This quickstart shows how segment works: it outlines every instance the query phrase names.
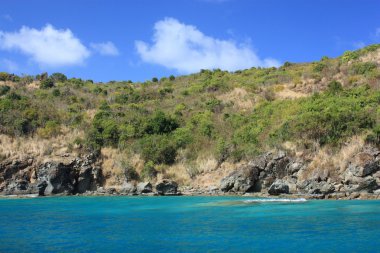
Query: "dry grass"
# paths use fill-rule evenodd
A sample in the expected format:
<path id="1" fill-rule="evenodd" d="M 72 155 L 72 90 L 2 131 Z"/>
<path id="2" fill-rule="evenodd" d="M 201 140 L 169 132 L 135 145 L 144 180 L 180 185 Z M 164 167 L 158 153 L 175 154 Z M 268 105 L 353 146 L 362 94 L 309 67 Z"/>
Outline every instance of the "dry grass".
<path id="1" fill-rule="evenodd" d="M 337 152 L 336 152 L 330 148 L 323 148 L 318 150 L 315 154 L 306 170 L 299 174 L 301 180 L 311 179 L 320 177 L 322 179 L 329 177 L 337 182 L 339 179 L 341 174 L 345 171 L 350 160 L 363 149 L 364 143 L 364 136 L 354 136 Z"/>
<path id="2" fill-rule="evenodd" d="M 73 143 L 76 138 L 83 138 L 84 134 L 82 131 L 76 130 L 71 130 L 66 128 L 62 128 L 61 134 L 55 137 L 48 139 L 44 139 L 37 136 L 29 137 L 18 137 L 14 138 L 6 135 L 0 135 L 0 156 L 8 158 L 18 158 L 26 156 L 30 156 L 34 157 L 35 162 L 39 163 L 49 161 L 66 160 L 76 156 L 77 154 L 76 150 L 73 147 Z"/>
<path id="3" fill-rule="evenodd" d="M 275 93 L 275 97 L 281 99 L 296 99 L 308 96 L 311 94 L 307 94 L 300 92 L 292 90 L 289 89 L 289 88 L 285 88 Z"/>
<path id="4" fill-rule="evenodd" d="M 375 62 L 379 64 L 380 64 L 380 49 L 377 49 L 376 51 L 368 53 L 360 57 L 359 60 L 363 62 Z"/>
<path id="5" fill-rule="evenodd" d="M 101 153 L 101 165 L 104 177 L 105 177 L 105 187 L 108 188 L 112 187 L 117 189 L 123 184 L 125 180 L 124 169 L 125 163 L 128 163 L 135 168 L 138 173 L 140 173 L 143 167 L 143 162 L 138 155 L 130 155 L 123 151 L 113 148 L 108 147 L 106 148 L 102 148 Z"/>
<path id="6" fill-rule="evenodd" d="M 234 88 L 233 90 L 227 93 L 221 95 L 217 97 L 220 101 L 221 100 L 226 103 L 232 103 L 234 108 L 239 110 L 246 111 L 250 110 L 252 109 L 254 105 L 254 101 L 250 96 L 248 92 L 243 88 Z"/>

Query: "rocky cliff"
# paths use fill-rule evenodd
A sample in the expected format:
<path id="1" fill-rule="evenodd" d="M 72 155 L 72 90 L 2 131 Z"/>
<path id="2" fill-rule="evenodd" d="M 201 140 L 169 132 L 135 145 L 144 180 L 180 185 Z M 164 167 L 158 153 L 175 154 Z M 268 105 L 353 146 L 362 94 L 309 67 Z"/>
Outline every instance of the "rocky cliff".
<path id="1" fill-rule="evenodd" d="M 282 151 L 265 153 L 239 166 L 219 182 L 213 182 L 219 187 L 209 187 L 197 188 L 191 185 L 178 185 L 175 181 L 166 179 L 158 180 L 153 185 L 152 182 L 140 182 L 136 180 L 131 181 L 125 178 L 122 184 L 117 187 L 108 187 L 104 185 L 105 180 L 99 157 L 94 153 L 87 154 L 65 162 L 45 162 L 37 165 L 31 156 L 18 159 L 8 159 L 0 163 L 0 190 L 2 195 L 20 195 L 33 194 L 41 196 L 58 195 L 73 195 L 77 194 L 96 195 L 114 194 L 129 195 L 168 195 L 189 194 L 193 195 L 202 194 L 218 195 L 229 194 L 260 194 L 260 196 L 279 195 L 288 195 L 303 196 L 313 198 L 380 198 L 380 152 L 377 148 L 366 146 L 356 154 L 350 158 L 345 169 L 338 176 L 327 173 L 315 173 L 309 176 L 305 176 L 309 166 L 308 161 L 293 157 Z"/>

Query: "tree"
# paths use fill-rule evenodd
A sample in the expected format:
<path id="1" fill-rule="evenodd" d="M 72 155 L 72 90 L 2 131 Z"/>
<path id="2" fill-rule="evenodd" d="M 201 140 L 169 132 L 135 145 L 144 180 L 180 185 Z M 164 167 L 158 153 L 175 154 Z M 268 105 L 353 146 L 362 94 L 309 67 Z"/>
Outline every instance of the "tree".
<path id="1" fill-rule="evenodd" d="M 60 73 L 53 73 L 50 77 L 53 81 L 58 82 L 64 82 L 68 79 L 67 78 L 64 74 Z"/>
<path id="2" fill-rule="evenodd" d="M 158 78 L 157 77 L 153 77 L 152 80 L 152 82 L 158 82 Z"/>
<path id="3" fill-rule="evenodd" d="M 174 81 L 175 80 L 175 76 L 174 75 L 170 75 L 169 79 L 170 81 Z"/>

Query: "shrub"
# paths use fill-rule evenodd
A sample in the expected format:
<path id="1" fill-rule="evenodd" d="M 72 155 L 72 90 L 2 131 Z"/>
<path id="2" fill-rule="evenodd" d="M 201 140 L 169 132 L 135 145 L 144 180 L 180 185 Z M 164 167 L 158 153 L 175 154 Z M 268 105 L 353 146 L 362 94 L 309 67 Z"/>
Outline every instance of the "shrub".
<path id="1" fill-rule="evenodd" d="M 174 142 L 177 148 L 183 148 L 185 147 L 189 144 L 193 142 L 193 136 L 191 130 L 187 128 L 176 128 L 178 129 L 174 130 L 173 135 Z"/>
<path id="2" fill-rule="evenodd" d="M 0 96 L 3 95 L 4 95 L 10 91 L 10 87 L 6 85 L 2 86 L 0 86 Z"/>
<path id="3" fill-rule="evenodd" d="M 63 82 L 67 81 L 67 77 L 64 74 L 60 73 L 54 73 L 49 77 L 55 82 Z"/>
<path id="4" fill-rule="evenodd" d="M 168 136 L 164 135 L 149 135 L 151 136 L 146 136 L 139 141 L 139 147 L 142 157 L 146 161 L 151 161 L 157 164 L 170 164 L 174 163 L 177 153 L 176 147 L 169 138 Z"/>
<path id="5" fill-rule="evenodd" d="M 322 62 L 318 62 L 314 64 L 313 69 L 314 72 L 321 72 L 328 66 L 324 63 Z"/>
<path id="6" fill-rule="evenodd" d="M 170 75 L 169 78 L 170 81 L 174 81 L 175 80 L 175 76 L 174 75 Z"/>
<path id="7" fill-rule="evenodd" d="M 49 78 L 47 78 L 40 81 L 40 88 L 42 89 L 46 89 L 50 88 L 54 86 L 54 83 L 53 79 Z"/>
<path id="8" fill-rule="evenodd" d="M 160 111 L 156 111 L 151 118 L 148 119 L 146 123 L 144 128 L 146 133 L 149 134 L 162 134 L 169 133 L 175 130 L 179 125 L 176 120 L 172 117 L 165 114 L 164 112 Z"/>
<path id="9" fill-rule="evenodd" d="M 53 89 L 52 94 L 54 97 L 59 97 L 61 94 L 59 89 Z"/>
<path id="10" fill-rule="evenodd" d="M 60 132 L 60 126 L 56 121 L 52 121 L 51 120 L 47 121 L 44 127 L 37 130 L 38 135 L 44 138 L 49 138 L 58 135 Z"/>
<path id="11" fill-rule="evenodd" d="M 333 81 L 331 81 L 328 85 L 328 92 L 332 94 L 336 94 L 342 91 L 343 89 L 343 87 L 341 83 L 335 80 Z"/>
<path id="12" fill-rule="evenodd" d="M 10 77 L 10 75 L 6 72 L 0 72 L 0 81 L 8 81 Z"/>
<path id="13" fill-rule="evenodd" d="M 356 51 L 347 51 L 342 55 L 341 60 L 344 64 L 345 63 L 356 59 L 359 58 L 359 53 Z"/>
<path id="14" fill-rule="evenodd" d="M 157 176 L 157 171 L 155 169 L 154 163 L 151 161 L 147 161 L 149 162 L 146 162 L 141 172 L 141 177 L 145 179 L 151 179 Z"/>
<path id="15" fill-rule="evenodd" d="M 377 68 L 377 67 L 376 63 L 372 62 L 365 62 L 361 63 L 356 63 L 352 65 L 352 70 L 353 74 L 359 75 L 363 75 L 368 73 Z"/>
<path id="16" fill-rule="evenodd" d="M 152 80 L 152 82 L 158 82 L 158 78 L 157 77 L 153 77 Z"/>

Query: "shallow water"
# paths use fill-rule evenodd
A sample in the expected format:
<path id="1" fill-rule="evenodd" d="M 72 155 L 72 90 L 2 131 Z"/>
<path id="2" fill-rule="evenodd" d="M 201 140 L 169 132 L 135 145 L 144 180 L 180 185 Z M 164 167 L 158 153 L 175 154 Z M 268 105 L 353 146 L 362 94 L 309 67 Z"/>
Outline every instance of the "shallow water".
<path id="1" fill-rule="evenodd" d="M 365 252 L 380 252 L 380 201 L 359 200 L 343 201 L 315 200 L 307 201 L 303 199 L 277 201 L 273 200 L 243 197 L 119 197 L 61 197 L 22 199 L 0 199 L 0 252 L 154 252 Z"/>

